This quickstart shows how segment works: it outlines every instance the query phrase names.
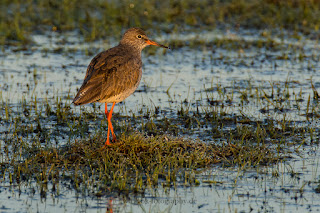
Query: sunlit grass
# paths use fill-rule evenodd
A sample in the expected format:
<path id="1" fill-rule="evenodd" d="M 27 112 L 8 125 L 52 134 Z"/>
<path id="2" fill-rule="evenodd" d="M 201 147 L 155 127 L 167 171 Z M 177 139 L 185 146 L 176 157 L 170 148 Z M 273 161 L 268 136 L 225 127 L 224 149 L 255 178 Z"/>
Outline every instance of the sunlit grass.
<path id="1" fill-rule="evenodd" d="M 161 184 L 166 186 L 181 185 L 191 186 L 196 185 L 198 180 L 194 178 L 190 178 L 190 174 L 197 173 L 202 170 L 216 165 L 225 166 L 241 165 L 243 167 L 276 162 L 280 158 L 264 146 L 248 145 L 243 147 L 240 143 L 217 144 L 213 143 L 209 144 L 198 141 L 191 141 L 186 139 L 169 137 L 165 135 L 153 137 L 146 137 L 141 134 L 133 133 L 129 134 L 121 134 L 117 142 L 110 146 L 103 148 L 104 141 L 99 137 L 80 140 L 77 140 L 70 144 L 65 146 L 56 147 L 44 147 L 37 145 L 29 145 L 22 142 L 20 145 L 20 151 L 15 154 L 10 154 L 10 163 L 2 162 L 2 171 L 4 174 L 2 181 L 8 181 L 12 184 L 26 184 L 35 179 L 40 186 L 49 184 L 53 185 L 67 181 L 71 181 L 74 190 L 88 189 L 93 192 L 99 193 L 99 196 L 110 191 L 114 192 L 119 191 L 125 193 L 144 193 L 144 189 L 157 187 Z"/>

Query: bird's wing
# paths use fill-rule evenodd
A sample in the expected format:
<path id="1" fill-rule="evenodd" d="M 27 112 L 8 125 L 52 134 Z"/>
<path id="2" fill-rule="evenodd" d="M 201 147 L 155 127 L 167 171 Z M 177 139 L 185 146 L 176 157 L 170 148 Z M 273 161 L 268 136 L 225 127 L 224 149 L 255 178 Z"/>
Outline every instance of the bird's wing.
<path id="1" fill-rule="evenodd" d="M 97 70 L 101 67 L 103 66 L 107 66 L 113 63 L 114 60 L 117 60 L 117 55 L 121 57 L 117 48 L 112 48 L 110 49 L 102 52 L 96 55 L 91 61 L 87 68 L 86 74 L 84 79 L 86 80 L 89 77 Z"/>
<path id="2" fill-rule="evenodd" d="M 131 70 L 136 66 L 136 64 L 133 57 L 127 56 L 129 55 L 124 56 L 123 51 L 117 51 L 113 48 L 109 50 L 101 53 L 100 53 L 95 57 L 92 60 L 87 69 L 86 76 L 82 85 L 73 101 L 74 104 L 77 105 L 85 104 L 99 101 L 108 97 L 112 97 L 113 95 L 121 93 L 121 91 L 125 90 L 128 83 L 126 86 L 122 83 L 121 78 L 127 78 L 130 82 L 130 78 L 132 74 Z"/>

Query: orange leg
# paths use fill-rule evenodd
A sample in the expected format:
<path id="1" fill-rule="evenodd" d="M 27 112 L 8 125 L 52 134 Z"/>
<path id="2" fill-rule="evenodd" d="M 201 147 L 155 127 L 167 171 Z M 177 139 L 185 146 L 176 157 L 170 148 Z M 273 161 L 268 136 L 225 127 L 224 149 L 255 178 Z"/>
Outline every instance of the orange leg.
<path id="1" fill-rule="evenodd" d="M 113 141 L 117 140 L 116 139 L 116 135 L 114 133 L 112 124 L 111 120 L 113 111 L 115 104 L 115 102 L 114 102 L 110 111 L 108 114 L 108 126 L 110 126 L 111 133 L 113 138 Z"/>
<path id="2" fill-rule="evenodd" d="M 109 137 L 110 133 L 109 125 L 110 126 L 108 123 L 107 137 L 107 141 L 105 143 L 104 147 L 109 146 L 107 145 L 111 145 Z M 105 113 L 107 117 L 107 119 L 109 115 L 107 107 L 107 103 L 105 103 Z"/>
<path id="3" fill-rule="evenodd" d="M 107 103 L 105 103 L 105 114 L 108 118 L 108 113 L 109 115 L 107 107 Z"/>
<path id="4" fill-rule="evenodd" d="M 111 145 L 110 140 L 110 131 L 111 129 L 112 138 L 113 136 L 113 141 L 117 140 L 116 139 L 116 137 L 114 133 L 112 124 L 111 122 L 112 114 L 115 104 L 115 102 L 114 102 L 110 111 L 111 112 L 108 112 L 107 107 L 107 103 L 105 103 L 105 113 L 107 117 L 108 123 L 108 128 L 107 141 L 105 143 L 104 147 L 109 146 L 107 145 Z"/>

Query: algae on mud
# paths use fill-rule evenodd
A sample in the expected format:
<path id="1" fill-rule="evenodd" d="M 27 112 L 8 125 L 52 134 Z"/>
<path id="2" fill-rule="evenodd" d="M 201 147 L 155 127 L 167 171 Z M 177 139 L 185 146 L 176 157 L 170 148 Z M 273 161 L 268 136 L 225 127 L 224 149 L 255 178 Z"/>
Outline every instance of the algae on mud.
<path id="1" fill-rule="evenodd" d="M 24 147 L 24 152 L 28 153 L 27 159 L 19 163 L 14 166 L 14 174 L 11 174 L 13 180 L 13 184 L 17 184 L 34 179 L 38 180 L 39 184 L 44 183 L 48 183 L 55 184 L 57 180 L 61 185 L 65 181 L 72 181 L 74 189 L 86 192 L 88 188 L 90 191 L 109 195 L 118 191 L 125 194 L 130 193 L 143 193 L 146 188 L 157 188 L 159 184 L 164 184 L 168 187 L 175 185 L 183 185 L 187 186 L 194 185 L 196 180 L 190 179 L 188 175 L 195 173 L 199 173 L 199 169 L 207 168 L 215 163 L 232 165 L 239 160 L 239 156 L 243 156 L 241 160 L 256 164 L 263 162 L 271 162 L 277 159 L 274 155 L 263 146 L 260 150 L 255 147 L 241 147 L 236 144 L 219 145 L 188 141 L 183 139 L 172 139 L 165 136 L 157 137 L 150 137 L 146 138 L 139 134 L 122 134 L 119 139 L 118 143 L 102 150 L 100 141 L 96 139 L 92 139 L 85 141 L 77 141 L 73 144 L 59 148 L 48 148 Z M 246 161 L 244 155 L 248 158 Z"/>

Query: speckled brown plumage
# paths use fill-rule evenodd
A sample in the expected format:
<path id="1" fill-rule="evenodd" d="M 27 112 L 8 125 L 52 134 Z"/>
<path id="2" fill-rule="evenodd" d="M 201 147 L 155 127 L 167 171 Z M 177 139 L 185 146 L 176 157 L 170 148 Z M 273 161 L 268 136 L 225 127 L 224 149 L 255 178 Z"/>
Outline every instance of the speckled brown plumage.
<path id="1" fill-rule="evenodd" d="M 87 70 L 84 81 L 73 101 L 74 105 L 79 105 L 96 102 L 105 103 L 105 112 L 108 118 L 108 137 L 105 145 L 109 145 L 109 125 L 110 127 L 113 138 L 115 138 L 111 122 L 112 112 L 115 103 L 121 102 L 135 91 L 140 82 L 142 74 L 142 67 L 141 52 L 143 48 L 149 45 L 154 45 L 166 48 L 169 48 L 153 41 L 149 40 L 145 33 L 139 28 L 131 28 L 125 32 L 118 46 L 102 52 L 93 58 L 88 67 Z M 107 110 L 107 103 L 114 103 L 109 114 Z"/>
<path id="2" fill-rule="evenodd" d="M 111 103 L 116 102 L 121 102 L 130 95 L 133 91 L 128 91 L 137 87 L 140 81 L 142 73 L 141 66 L 142 68 L 141 51 L 139 52 L 132 48 L 132 51 L 126 52 L 126 46 L 120 45 L 116 47 L 100 53 L 93 59 L 88 67 L 85 79 L 73 102 L 77 105 L 85 104 L 95 102 Z"/>

